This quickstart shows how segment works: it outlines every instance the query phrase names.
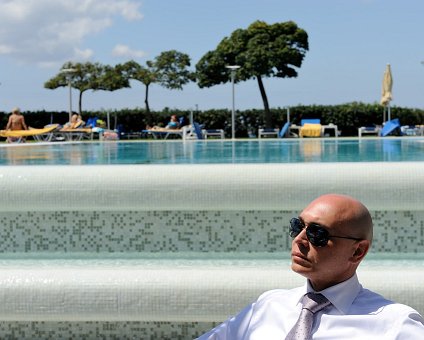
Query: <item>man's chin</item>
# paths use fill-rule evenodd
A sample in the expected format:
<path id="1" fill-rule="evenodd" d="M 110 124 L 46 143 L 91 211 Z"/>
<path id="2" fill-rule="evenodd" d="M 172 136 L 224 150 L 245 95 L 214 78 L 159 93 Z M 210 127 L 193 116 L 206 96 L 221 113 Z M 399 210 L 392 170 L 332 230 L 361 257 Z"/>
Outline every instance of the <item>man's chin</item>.
<path id="1" fill-rule="evenodd" d="M 310 273 L 311 269 L 311 267 L 302 265 L 298 263 L 292 262 L 291 267 L 291 268 L 294 272 L 306 277 L 307 277 L 307 274 Z"/>

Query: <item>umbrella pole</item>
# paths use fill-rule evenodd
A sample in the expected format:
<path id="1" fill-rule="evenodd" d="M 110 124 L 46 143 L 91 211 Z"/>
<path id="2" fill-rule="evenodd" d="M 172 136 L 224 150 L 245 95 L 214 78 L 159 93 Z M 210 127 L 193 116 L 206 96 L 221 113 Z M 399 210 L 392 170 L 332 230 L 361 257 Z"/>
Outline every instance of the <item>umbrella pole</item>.
<path id="1" fill-rule="evenodd" d="M 383 113 L 383 125 L 386 121 L 386 106 L 384 106 Z"/>
<path id="2" fill-rule="evenodd" d="M 391 119 L 390 104 L 389 102 L 388 107 L 388 121 L 392 120 Z"/>

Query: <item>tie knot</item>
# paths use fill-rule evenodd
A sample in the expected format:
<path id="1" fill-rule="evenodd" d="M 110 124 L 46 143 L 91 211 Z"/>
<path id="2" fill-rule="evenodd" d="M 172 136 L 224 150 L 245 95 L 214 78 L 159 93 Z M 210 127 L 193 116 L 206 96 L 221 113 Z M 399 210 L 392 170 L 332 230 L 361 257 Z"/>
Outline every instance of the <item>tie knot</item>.
<path id="1" fill-rule="evenodd" d="M 321 294 L 313 293 L 307 293 L 302 299 L 302 301 L 303 309 L 307 309 L 313 313 L 314 314 L 319 311 L 321 310 L 330 304 L 331 304 L 326 297 Z"/>

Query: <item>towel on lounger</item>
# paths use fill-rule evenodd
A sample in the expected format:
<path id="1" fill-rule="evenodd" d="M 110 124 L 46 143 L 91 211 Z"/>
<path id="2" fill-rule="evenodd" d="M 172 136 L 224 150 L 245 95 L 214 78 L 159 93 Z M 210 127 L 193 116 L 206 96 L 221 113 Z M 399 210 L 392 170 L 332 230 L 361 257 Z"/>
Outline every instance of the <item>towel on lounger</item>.
<path id="1" fill-rule="evenodd" d="M 306 124 L 300 128 L 300 137 L 320 137 L 321 135 L 321 128 L 322 128 L 321 124 Z"/>

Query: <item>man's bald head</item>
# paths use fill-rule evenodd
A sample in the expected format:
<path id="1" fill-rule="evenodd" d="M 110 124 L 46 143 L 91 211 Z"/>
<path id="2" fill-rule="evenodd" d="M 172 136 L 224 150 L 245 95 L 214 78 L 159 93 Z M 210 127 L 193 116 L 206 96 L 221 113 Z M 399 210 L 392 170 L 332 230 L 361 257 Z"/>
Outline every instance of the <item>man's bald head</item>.
<path id="1" fill-rule="evenodd" d="M 372 220 L 368 209 L 359 201 L 349 196 L 337 194 L 325 194 L 312 201 L 301 213 L 299 217 L 306 227 L 295 236 L 292 242 L 292 270 L 308 278 L 315 290 L 321 290 L 347 280 L 355 274 L 357 268 L 368 252 L 371 245 L 373 231 Z M 308 236 L 307 229 L 311 228 L 313 224 L 327 232 L 329 236 L 325 246 L 315 246 L 309 237 L 315 237 L 312 230 L 312 236 Z M 320 234 L 316 232 L 318 239 Z"/>
<path id="2" fill-rule="evenodd" d="M 337 223 L 339 228 L 344 230 L 354 237 L 365 239 L 372 242 L 373 234 L 373 225 L 371 216 L 367 208 L 359 201 L 350 196 L 338 194 L 326 194 L 317 198 L 308 205 L 308 207 L 318 205 L 328 214 L 332 215 Z"/>

